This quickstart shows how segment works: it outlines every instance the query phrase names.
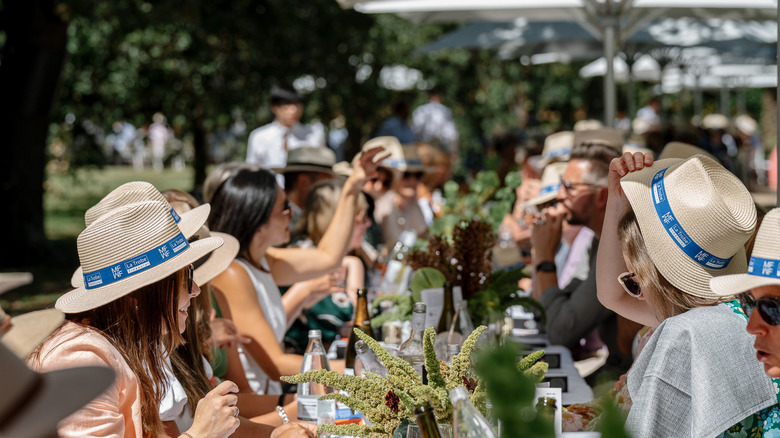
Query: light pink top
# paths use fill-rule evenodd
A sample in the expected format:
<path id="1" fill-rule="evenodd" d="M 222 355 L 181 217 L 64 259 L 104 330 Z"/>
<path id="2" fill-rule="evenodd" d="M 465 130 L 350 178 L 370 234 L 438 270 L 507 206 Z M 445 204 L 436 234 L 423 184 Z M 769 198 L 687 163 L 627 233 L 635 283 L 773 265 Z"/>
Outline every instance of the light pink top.
<path id="1" fill-rule="evenodd" d="M 56 334 L 41 347 L 40 360 L 27 361 L 31 368 L 41 372 L 83 366 L 103 366 L 111 368 L 117 375 L 115 382 L 106 391 L 79 410 L 59 423 L 58 430 L 60 438 L 93 437 L 133 437 L 142 438 L 143 432 L 139 389 L 136 377 L 118 350 L 104 337 L 94 330 L 66 321 Z"/>

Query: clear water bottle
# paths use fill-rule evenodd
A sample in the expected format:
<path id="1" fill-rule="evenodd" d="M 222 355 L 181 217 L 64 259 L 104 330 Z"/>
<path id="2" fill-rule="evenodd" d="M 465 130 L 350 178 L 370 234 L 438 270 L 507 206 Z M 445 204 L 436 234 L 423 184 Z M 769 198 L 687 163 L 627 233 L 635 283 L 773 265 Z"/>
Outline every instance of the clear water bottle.
<path id="1" fill-rule="evenodd" d="M 453 428 L 454 438 L 495 438 L 494 432 L 490 424 L 485 418 L 469 400 L 469 393 L 465 386 L 460 386 L 450 390 L 450 397 L 453 407 Z"/>
<path id="2" fill-rule="evenodd" d="M 409 338 L 400 345 L 399 349 L 398 356 L 407 362 L 422 376 L 425 359 L 423 352 L 423 336 L 425 329 L 426 312 L 427 308 L 425 303 L 420 302 L 413 305 L 412 326 Z"/>
<path id="3" fill-rule="evenodd" d="M 361 365 L 361 374 L 366 371 L 380 376 L 385 377 L 388 371 L 387 371 L 386 367 L 381 364 L 377 356 L 363 340 L 358 340 L 355 345 L 356 352 Z"/>
<path id="4" fill-rule="evenodd" d="M 298 421 L 307 422 L 316 424 L 318 419 L 317 410 L 317 401 L 321 395 L 332 393 L 333 389 L 331 387 L 313 382 L 306 382 L 298 385 Z M 322 341 L 321 330 L 310 330 L 308 333 L 309 341 L 305 352 L 301 369 L 301 373 L 321 369 L 330 370 L 328 359 Z"/>

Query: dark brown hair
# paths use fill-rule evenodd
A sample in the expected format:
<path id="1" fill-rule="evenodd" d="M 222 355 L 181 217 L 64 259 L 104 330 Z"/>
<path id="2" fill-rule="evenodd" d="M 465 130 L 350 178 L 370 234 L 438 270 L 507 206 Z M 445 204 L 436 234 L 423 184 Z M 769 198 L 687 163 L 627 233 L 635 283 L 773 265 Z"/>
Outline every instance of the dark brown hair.
<path id="1" fill-rule="evenodd" d="M 159 416 L 159 406 L 165 391 L 165 352 L 172 350 L 185 341 L 179 333 L 177 309 L 179 291 L 186 282 L 187 268 L 183 268 L 171 275 L 150 285 L 141 288 L 111 302 L 91 310 L 80 313 L 67 315 L 67 319 L 86 328 L 94 329 L 117 348 L 137 379 L 140 395 L 141 414 L 144 437 L 155 437 L 164 435 L 164 429 Z M 30 360 L 45 361 L 46 357 L 40 357 L 40 347 L 30 355 Z"/>

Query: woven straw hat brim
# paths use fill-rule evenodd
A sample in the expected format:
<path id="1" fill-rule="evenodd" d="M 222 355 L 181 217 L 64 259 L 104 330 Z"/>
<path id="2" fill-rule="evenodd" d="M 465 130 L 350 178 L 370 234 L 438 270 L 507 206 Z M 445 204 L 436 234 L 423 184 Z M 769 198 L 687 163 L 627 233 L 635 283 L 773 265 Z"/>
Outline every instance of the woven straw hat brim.
<path id="1" fill-rule="evenodd" d="M 545 166 L 541 181 L 542 187 L 546 187 L 556 183 L 560 184 L 560 179 L 568 165 L 568 162 L 563 161 L 549 164 L 550 165 Z M 558 190 L 544 194 L 525 202 L 524 206 L 540 205 L 556 199 Z"/>
<path id="2" fill-rule="evenodd" d="M 775 260 L 780 260 L 780 208 L 774 208 L 764 218 L 758 230 L 752 252 L 752 256 L 762 259 Z M 713 292 L 720 296 L 730 296 L 745 292 L 751 289 L 764 286 L 780 286 L 780 278 L 765 277 L 760 275 L 750 274 L 745 271 L 738 274 L 713 278 L 710 284 Z M 774 266 L 773 272 L 777 272 L 778 266 Z M 762 268 L 755 266 L 756 271 Z"/>
<path id="3" fill-rule="evenodd" d="M 11 437 L 38 437 L 51 436 L 52 431 L 56 431 L 58 423 L 81 408 L 108 388 L 115 381 L 115 373 L 110 369 L 105 367 L 89 366 L 59 370 L 40 374 L 40 382 L 33 393 L 20 400 L 12 418 L 5 422 L 0 429 L 0 436 Z M 10 372 L 5 367 L 2 372 Z"/>
<path id="4" fill-rule="evenodd" d="M 211 236 L 218 237 L 224 241 L 223 245 L 212 252 L 207 260 L 200 266 L 195 269 L 194 276 L 194 281 L 198 286 L 202 286 L 224 271 L 236 257 L 240 249 L 240 244 L 236 238 L 228 234 L 219 232 L 211 232 Z"/>
<path id="5" fill-rule="evenodd" d="M 197 233 L 206 222 L 210 213 L 210 204 L 204 204 L 179 215 L 181 219 L 178 224 L 185 238 L 189 238 Z M 71 286 L 75 288 L 79 288 L 83 286 L 83 271 L 80 265 L 71 276 Z"/>
<path id="6" fill-rule="evenodd" d="M 192 263 L 224 244 L 222 238 L 216 237 L 209 237 L 192 243 L 179 254 L 158 265 L 136 274 L 102 287 L 87 289 L 83 286 L 66 293 L 56 301 L 55 307 L 65 313 L 79 313 L 99 307 L 115 300 L 145 286 L 149 285 L 166 277 Z"/>
<path id="7" fill-rule="evenodd" d="M 281 168 L 271 168 L 274 172 L 282 174 L 290 172 L 314 172 L 327 173 L 334 176 L 334 173 L 331 166 L 320 165 L 302 164 L 294 164 Z"/>
<path id="8" fill-rule="evenodd" d="M 65 317 L 64 313 L 56 309 L 46 309 L 35 311 L 20 315 L 11 319 L 12 323 L 11 329 L 3 335 L 0 339 L 6 347 L 12 351 L 15 355 L 21 359 L 25 358 L 41 343 L 64 322 Z"/>
<path id="9" fill-rule="evenodd" d="M 10 290 L 23 286 L 32 282 L 33 278 L 32 274 L 28 272 L 14 272 L 10 273 L 0 273 L 0 295 Z"/>
<path id="10" fill-rule="evenodd" d="M 710 279 L 714 277 L 745 272 L 747 267 L 744 245 L 755 226 L 756 211 L 749 192 L 735 176 L 707 157 L 699 155 L 686 160 L 674 159 L 656 161 L 651 167 L 630 173 L 622 178 L 621 185 L 634 211 L 650 256 L 660 273 L 673 285 L 684 292 L 698 297 L 709 298 L 718 297 L 710 290 Z M 670 237 L 655 210 L 652 191 L 652 177 L 663 168 L 668 168 L 664 178 L 667 196 L 672 210 L 682 226 L 695 242 L 712 254 L 721 258 L 733 257 L 729 263 L 721 269 L 706 268 L 689 257 Z"/>

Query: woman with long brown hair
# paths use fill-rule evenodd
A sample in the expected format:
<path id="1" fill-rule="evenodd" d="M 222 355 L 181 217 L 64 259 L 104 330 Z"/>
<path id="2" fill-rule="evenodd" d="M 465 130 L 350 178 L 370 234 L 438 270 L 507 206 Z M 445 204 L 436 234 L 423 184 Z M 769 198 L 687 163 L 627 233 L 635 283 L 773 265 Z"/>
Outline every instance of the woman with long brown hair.
<path id="1" fill-rule="evenodd" d="M 220 237 L 210 237 L 189 243 L 177 223 L 178 215 L 172 214 L 169 203 L 149 200 L 127 204 L 109 211 L 96 219 L 78 236 L 78 250 L 83 272 L 83 285 L 57 299 L 56 308 L 66 313 L 66 322 L 29 357 L 28 363 L 40 372 L 77 366 L 99 365 L 112 368 L 118 377 L 108 390 L 59 425 L 59 435 L 63 437 L 102 436 L 155 437 L 164 433 L 158 410 L 164 382 L 165 355 L 181 344 L 191 298 L 195 297 L 201 292 L 194 280 L 195 273 L 192 264 L 222 245 Z M 225 381 L 207 394 L 198 404 L 193 425 L 181 437 L 227 437 L 239 426 L 235 384 Z"/>

